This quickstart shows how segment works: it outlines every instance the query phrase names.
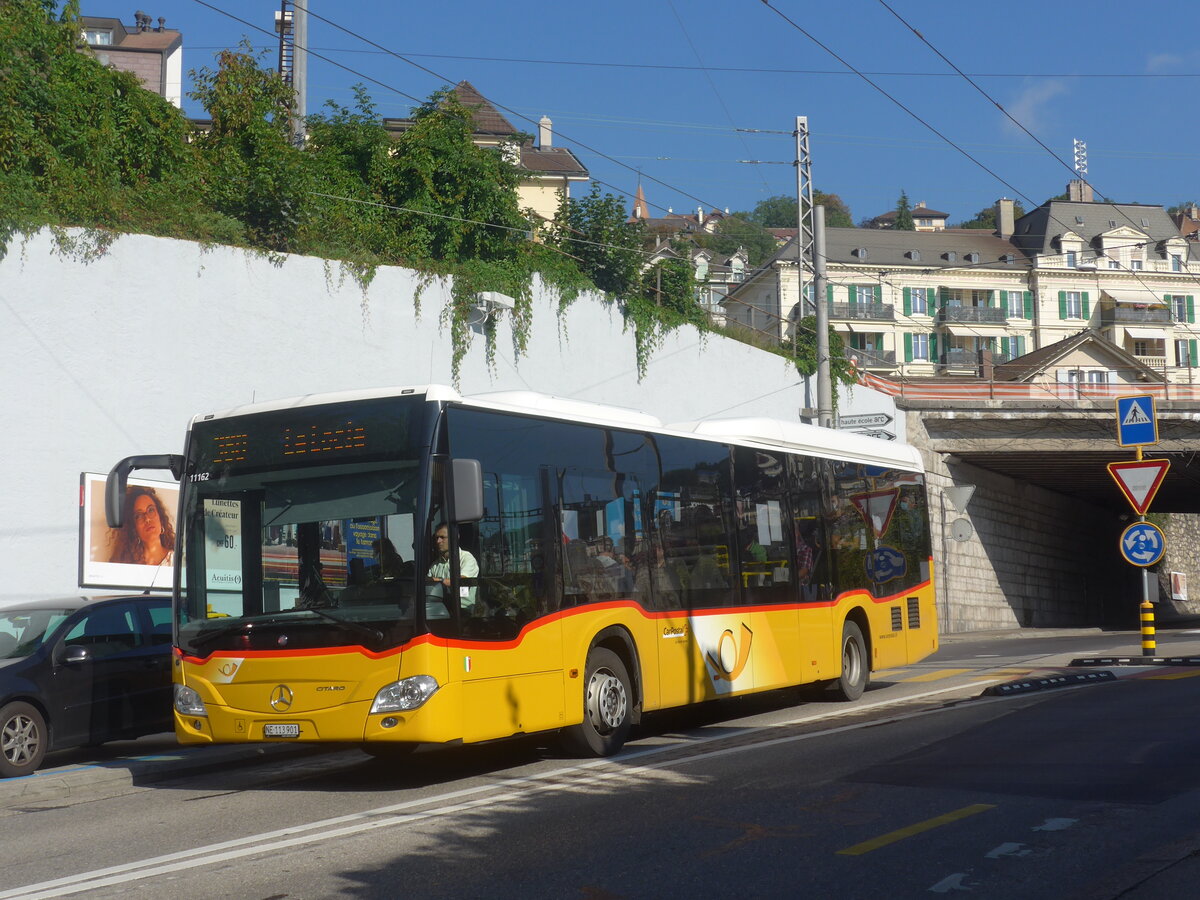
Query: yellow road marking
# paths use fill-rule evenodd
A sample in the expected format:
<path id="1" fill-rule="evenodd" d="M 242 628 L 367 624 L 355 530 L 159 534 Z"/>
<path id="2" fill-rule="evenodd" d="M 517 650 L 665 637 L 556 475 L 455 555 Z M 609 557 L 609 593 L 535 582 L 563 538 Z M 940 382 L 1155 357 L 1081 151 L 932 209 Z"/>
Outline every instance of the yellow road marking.
<path id="1" fill-rule="evenodd" d="M 837 851 L 837 855 L 862 855 L 884 846 L 996 807 L 991 804 L 975 804 L 937 817 L 920 822 L 853 846 Z"/>
<path id="2" fill-rule="evenodd" d="M 902 679 L 905 682 L 930 682 L 972 671 L 971 669 L 946 669 L 930 672 L 923 675 Z"/>
<path id="3" fill-rule="evenodd" d="M 1191 671 L 1180 672 L 1157 675 L 1151 675 L 1143 676 L 1143 680 L 1173 680 L 1200 676 L 1200 669 L 1196 669 Z"/>

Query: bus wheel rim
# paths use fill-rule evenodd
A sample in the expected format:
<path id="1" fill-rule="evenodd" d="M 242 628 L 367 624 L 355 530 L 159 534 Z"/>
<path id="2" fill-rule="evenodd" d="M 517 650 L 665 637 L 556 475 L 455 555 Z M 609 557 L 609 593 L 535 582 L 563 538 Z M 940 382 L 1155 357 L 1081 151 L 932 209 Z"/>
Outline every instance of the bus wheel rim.
<path id="1" fill-rule="evenodd" d="M 858 646 L 855 641 L 851 639 L 846 639 L 843 652 L 843 671 L 848 681 L 855 684 L 859 681 L 861 665 L 861 660 L 858 651 Z"/>
<path id="2" fill-rule="evenodd" d="M 608 669 L 598 669 L 593 675 L 589 684 L 588 699 L 588 708 L 589 718 L 598 733 L 610 733 L 622 724 L 627 712 L 628 700 L 623 682 Z"/>

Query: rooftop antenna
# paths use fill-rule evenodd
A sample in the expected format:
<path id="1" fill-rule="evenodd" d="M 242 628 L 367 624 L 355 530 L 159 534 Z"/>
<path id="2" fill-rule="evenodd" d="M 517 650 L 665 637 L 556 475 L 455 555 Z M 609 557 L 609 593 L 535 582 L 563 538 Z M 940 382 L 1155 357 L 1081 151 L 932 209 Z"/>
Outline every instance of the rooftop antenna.
<path id="1" fill-rule="evenodd" d="M 1088 171 L 1087 164 L 1087 147 L 1086 142 L 1078 139 L 1074 139 L 1074 168 L 1077 174 L 1081 177 L 1085 177 Z"/>

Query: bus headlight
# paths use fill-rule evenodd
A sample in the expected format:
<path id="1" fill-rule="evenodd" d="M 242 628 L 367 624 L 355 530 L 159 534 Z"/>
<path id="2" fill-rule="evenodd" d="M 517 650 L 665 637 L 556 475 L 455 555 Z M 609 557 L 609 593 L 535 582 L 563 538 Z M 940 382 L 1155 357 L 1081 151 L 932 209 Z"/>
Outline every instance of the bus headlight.
<path id="1" fill-rule="evenodd" d="M 379 690 L 373 702 L 370 712 L 373 714 L 418 709 L 440 688 L 437 682 L 432 676 L 418 675 L 389 684 Z"/>
<path id="2" fill-rule="evenodd" d="M 203 701 L 198 693 L 192 688 L 179 684 L 174 684 L 174 708 L 183 716 L 202 716 L 207 717 L 207 711 Z"/>

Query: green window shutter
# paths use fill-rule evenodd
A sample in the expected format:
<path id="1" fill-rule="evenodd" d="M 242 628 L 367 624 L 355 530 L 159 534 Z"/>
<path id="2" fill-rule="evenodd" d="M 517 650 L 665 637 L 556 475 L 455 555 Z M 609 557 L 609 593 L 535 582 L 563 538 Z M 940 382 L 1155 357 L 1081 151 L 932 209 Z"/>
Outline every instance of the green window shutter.
<path id="1" fill-rule="evenodd" d="M 904 336 L 904 353 L 906 362 L 912 362 L 913 358 L 913 337 L 911 333 L 905 331 Z M 908 291 L 907 287 L 904 291 Z"/>
<path id="2" fill-rule="evenodd" d="M 1059 291 L 1058 295 L 1059 303 L 1059 318 L 1064 321 L 1067 318 L 1066 303 L 1066 291 Z"/>
<path id="3" fill-rule="evenodd" d="M 827 300 L 830 305 L 834 302 L 834 285 L 830 283 L 831 284 L 827 284 Z"/>
<path id="4" fill-rule="evenodd" d="M 929 362 L 936 362 L 938 358 L 937 345 L 937 334 L 931 334 L 929 338 Z"/>
<path id="5" fill-rule="evenodd" d="M 1087 292 L 1081 292 L 1082 305 L 1082 317 L 1086 322 L 1090 317 L 1089 293 Z"/>
<path id="6" fill-rule="evenodd" d="M 908 316 L 912 315 L 911 300 L 911 287 L 904 287 L 902 292 L 903 296 L 903 315 Z M 905 336 L 911 338 L 910 334 Z"/>
<path id="7" fill-rule="evenodd" d="M 1010 338 L 1006 337 L 1002 337 L 1000 340 L 1000 352 L 1007 360 L 1010 348 Z"/>
<path id="8" fill-rule="evenodd" d="M 994 307 L 996 304 L 996 296 L 997 292 L 994 290 L 988 290 L 987 295 L 986 302 L 986 306 L 990 307 Z"/>
<path id="9" fill-rule="evenodd" d="M 1193 295 L 1186 295 L 1186 312 L 1187 320 L 1190 324 L 1195 322 L 1194 304 L 1194 299 Z"/>
<path id="10" fill-rule="evenodd" d="M 1189 363 L 1193 368 L 1196 364 L 1197 342 L 1196 338 L 1189 341 Z"/>
<path id="11" fill-rule="evenodd" d="M 878 284 L 874 286 L 874 302 L 878 304 L 882 303 L 882 284 Z"/>
<path id="12" fill-rule="evenodd" d="M 1168 305 L 1168 308 L 1171 304 L 1171 295 L 1164 295 L 1163 298 L 1164 303 Z"/>
<path id="13" fill-rule="evenodd" d="M 1024 306 L 1025 318 L 1031 320 L 1033 319 L 1033 300 L 1031 291 L 1024 291 L 1023 304 Z"/>
<path id="14" fill-rule="evenodd" d="M 1019 336 L 1013 339 L 1015 340 L 1014 356 L 1023 356 L 1025 353 L 1026 338 L 1023 336 Z"/>

